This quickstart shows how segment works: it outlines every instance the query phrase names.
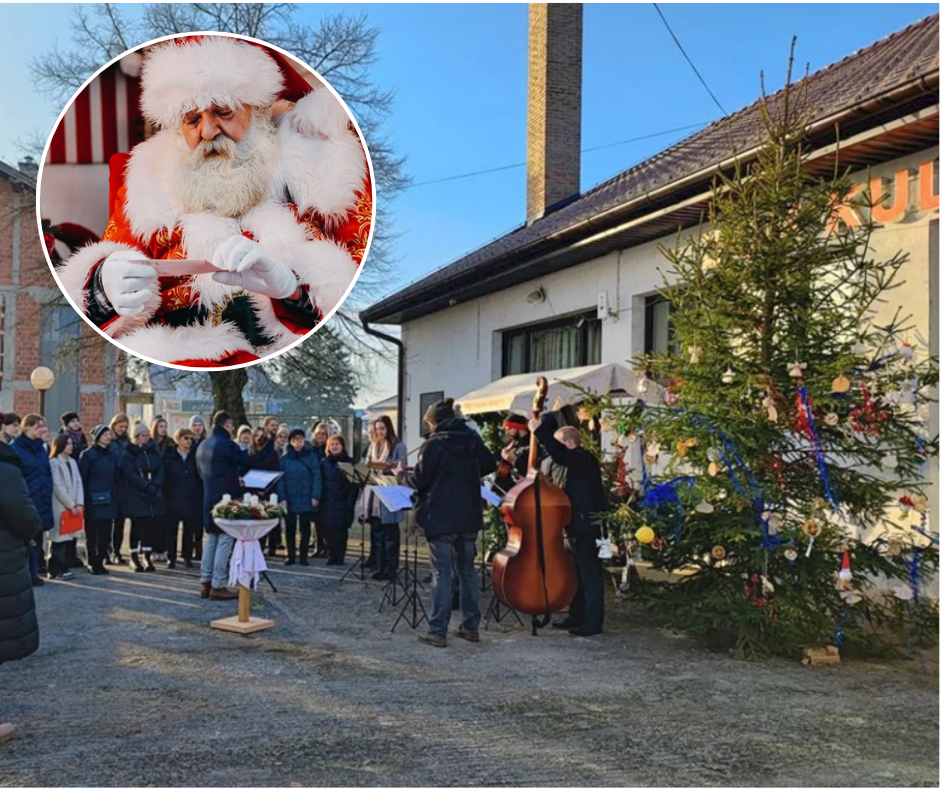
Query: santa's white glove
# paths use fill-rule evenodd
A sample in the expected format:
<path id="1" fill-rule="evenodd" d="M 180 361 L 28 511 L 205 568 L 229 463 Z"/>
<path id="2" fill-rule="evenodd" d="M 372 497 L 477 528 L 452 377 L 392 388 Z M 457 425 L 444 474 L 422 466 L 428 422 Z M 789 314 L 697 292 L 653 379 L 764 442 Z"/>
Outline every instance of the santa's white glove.
<path id="1" fill-rule="evenodd" d="M 98 275 L 101 287 L 115 312 L 122 316 L 134 316 L 144 311 L 145 304 L 153 295 L 149 288 L 157 277 L 157 271 L 143 254 L 134 250 L 120 250 L 109 255 L 102 264 Z"/>
<path id="2" fill-rule="evenodd" d="M 292 295 L 298 287 L 297 278 L 291 269 L 285 264 L 277 259 L 261 245 L 243 236 L 233 236 L 221 244 L 213 256 L 211 263 L 222 271 L 213 275 L 214 280 L 228 285 L 241 287 L 246 290 L 266 295 L 276 299 L 286 298 Z"/>

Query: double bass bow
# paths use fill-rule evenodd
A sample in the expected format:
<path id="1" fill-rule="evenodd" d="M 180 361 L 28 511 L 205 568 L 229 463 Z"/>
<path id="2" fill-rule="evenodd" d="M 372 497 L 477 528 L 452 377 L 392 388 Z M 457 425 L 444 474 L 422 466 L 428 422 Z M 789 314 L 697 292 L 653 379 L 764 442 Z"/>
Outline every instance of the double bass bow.
<path id="1" fill-rule="evenodd" d="M 571 504 L 564 492 L 548 481 L 537 466 L 537 439 L 533 431 L 530 435 L 529 466 L 527 476 L 509 490 L 500 509 L 508 533 L 506 547 L 494 557 L 492 575 L 494 592 L 500 601 L 515 610 L 532 616 L 532 635 L 549 622 L 551 614 L 570 605 L 577 590 L 577 578 L 573 557 L 565 551 L 563 530 L 570 522 Z M 538 419 L 544 407 L 548 386 L 545 377 L 538 377 L 531 418 Z"/>

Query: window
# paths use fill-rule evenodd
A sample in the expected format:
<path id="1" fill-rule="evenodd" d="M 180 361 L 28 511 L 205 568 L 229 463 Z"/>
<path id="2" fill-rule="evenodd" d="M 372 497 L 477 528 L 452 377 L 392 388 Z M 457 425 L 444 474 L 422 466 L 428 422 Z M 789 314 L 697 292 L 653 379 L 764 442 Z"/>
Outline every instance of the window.
<path id="1" fill-rule="evenodd" d="M 677 355 L 678 347 L 674 335 L 674 329 L 672 321 L 673 307 L 670 301 L 658 294 L 646 297 L 645 312 L 644 353 L 648 354 Z"/>
<path id="2" fill-rule="evenodd" d="M 444 398 L 444 391 L 437 391 L 435 392 L 422 393 L 419 398 L 420 416 L 421 420 L 420 435 L 422 439 L 427 438 L 430 434 L 429 428 L 424 420 L 424 415 L 431 406 Z"/>
<path id="3" fill-rule="evenodd" d="M 568 368 L 601 363 L 601 321 L 597 319 L 595 311 L 551 322 L 503 332 L 503 376 Z"/>

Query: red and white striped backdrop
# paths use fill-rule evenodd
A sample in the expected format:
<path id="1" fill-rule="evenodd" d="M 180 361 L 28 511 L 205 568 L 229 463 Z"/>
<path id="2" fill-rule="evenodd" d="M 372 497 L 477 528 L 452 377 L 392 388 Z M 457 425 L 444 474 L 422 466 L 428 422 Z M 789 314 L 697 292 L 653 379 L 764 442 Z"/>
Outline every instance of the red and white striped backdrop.
<path id="1" fill-rule="evenodd" d="M 76 164 L 107 163 L 114 153 L 126 152 L 143 139 L 143 120 L 140 109 L 140 79 L 126 77 L 116 63 L 100 74 L 78 95 L 55 129 L 47 157 L 47 164 Z"/>

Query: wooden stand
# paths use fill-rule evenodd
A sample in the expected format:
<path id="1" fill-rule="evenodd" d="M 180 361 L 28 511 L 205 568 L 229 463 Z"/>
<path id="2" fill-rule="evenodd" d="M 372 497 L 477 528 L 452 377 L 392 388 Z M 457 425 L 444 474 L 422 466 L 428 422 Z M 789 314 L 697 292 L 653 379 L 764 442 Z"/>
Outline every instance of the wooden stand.
<path id="1" fill-rule="evenodd" d="M 245 635 L 269 629 L 275 627 L 275 622 L 268 619 L 250 617 L 251 597 L 251 590 L 238 584 L 238 612 L 237 616 L 214 620 L 209 624 L 213 628 Z"/>
<path id="2" fill-rule="evenodd" d="M 801 662 L 805 665 L 820 665 L 841 664 L 839 649 L 835 646 L 830 645 L 823 648 L 804 648 Z"/>

